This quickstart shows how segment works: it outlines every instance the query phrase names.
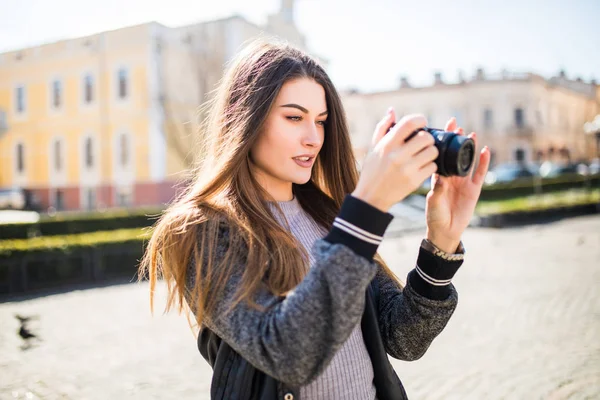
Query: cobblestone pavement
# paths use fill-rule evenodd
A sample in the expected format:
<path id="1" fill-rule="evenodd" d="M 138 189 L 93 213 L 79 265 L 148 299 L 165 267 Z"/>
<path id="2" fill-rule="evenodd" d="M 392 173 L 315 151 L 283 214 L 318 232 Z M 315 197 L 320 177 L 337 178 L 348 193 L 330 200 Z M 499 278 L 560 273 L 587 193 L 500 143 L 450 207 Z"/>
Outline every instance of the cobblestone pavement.
<path id="1" fill-rule="evenodd" d="M 412 399 L 600 399 L 600 215 L 517 229 L 498 230 L 470 228 L 464 236 L 468 257 L 454 281 L 460 296 L 459 305 L 452 319 L 422 359 L 414 362 L 392 361 Z M 26 398 L 63 399 L 208 399 L 211 370 L 197 352 L 195 341 L 184 317 L 176 314 L 163 315 L 160 303 L 154 318 L 148 312 L 148 285 L 130 284 L 83 290 L 0 304 L 0 399 Z M 385 239 L 380 250 L 392 268 L 404 278 L 415 259 L 422 232 L 411 232 L 402 236 Z M 15 314 L 38 317 L 29 326 L 42 339 L 25 351 L 17 334 L 18 324 Z M 162 286 L 157 295 L 163 299 L 165 291 Z"/>

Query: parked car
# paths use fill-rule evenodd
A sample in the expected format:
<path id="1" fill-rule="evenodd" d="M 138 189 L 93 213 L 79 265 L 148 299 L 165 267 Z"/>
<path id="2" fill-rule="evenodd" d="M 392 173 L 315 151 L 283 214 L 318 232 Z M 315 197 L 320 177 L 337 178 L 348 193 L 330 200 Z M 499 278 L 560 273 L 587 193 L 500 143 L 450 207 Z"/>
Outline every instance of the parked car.
<path id="1" fill-rule="evenodd" d="M 508 163 L 504 164 L 499 164 L 488 172 L 485 178 L 485 184 L 505 183 L 514 181 L 518 179 L 529 178 L 533 178 L 537 173 L 537 168 L 533 165 L 514 163 Z"/>
<path id="2" fill-rule="evenodd" d="M 540 176 L 543 178 L 549 178 L 563 175 L 572 174 L 578 174 L 578 165 L 573 163 L 571 164 L 560 164 L 548 161 L 545 161 L 540 167 Z"/>
<path id="3" fill-rule="evenodd" d="M 593 175 L 594 174 L 599 174 L 600 172 L 600 158 L 597 158 L 593 159 L 588 168 L 588 170 L 589 174 Z"/>
<path id="4" fill-rule="evenodd" d="M 39 202 L 34 193 L 26 189 L 18 187 L 12 187 L 10 188 L 0 188 L 0 210 L 4 209 L 17 210 L 30 210 L 39 211 Z"/>

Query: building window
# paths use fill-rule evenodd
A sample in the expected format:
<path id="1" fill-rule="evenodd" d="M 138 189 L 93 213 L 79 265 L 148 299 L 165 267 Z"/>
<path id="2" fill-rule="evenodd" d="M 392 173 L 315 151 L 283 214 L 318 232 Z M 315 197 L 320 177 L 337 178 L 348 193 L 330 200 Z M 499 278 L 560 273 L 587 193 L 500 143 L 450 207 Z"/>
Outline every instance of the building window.
<path id="1" fill-rule="evenodd" d="M 54 143 L 54 150 L 53 148 L 54 154 L 54 167 L 57 172 L 62 170 L 62 144 L 60 140 L 56 140 Z"/>
<path id="2" fill-rule="evenodd" d="M 85 143 L 85 163 L 86 167 L 91 168 L 93 167 L 94 160 L 93 159 L 93 143 L 91 138 L 86 138 Z"/>
<path id="3" fill-rule="evenodd" d="M 519 128 L 523 128 L 525 126 L 524 115 L 524 110 L 521 108 L 516 108 L 514 111 L 514 116 L 515 126 Z"/>
<path id="4" fill-rule="evenodd" d="M 16 164 L 17 172 L 19 173 L 23 173 L 25 169 L 25 163 L 24 156 L 25 158 L 24 151 L 24 146 L 22 143 L 18 143 L 16 149 Z"/>
<path id="5" fill-rule="evenodd" d="M 62 103 L 62 85 L 61 81 L 55 79 L 52 83 L 52 100 L 51 100 L 53 109 L 57 109 L 60 108 Z"/>
<path id="6" fill-rule="evenodd" d="M 538 162 L 538 163 L 543 161 L 544 157 L 544 152 L 541 150 L 536 150 L 534 154 L 535 154 L 535 161 Z"/>
<path id="7" fill-rule="evenodd" d="M 0 109 L 0 134 L 4 132 L 4 131 L 8 129 L 7 119 L 6 112 Z"/>
<path id="8" fill-rule="evenodd" d="M 128 138 L 126 134 L 121 134 L 120 137 L 120 162 L 121 166 L 126 167 L 129 161 L 129 147 Z"/>
<path id="9" fill-rule="evenodd" d="M 483 116 L 484 122 L 484 127 L 487 128 L 492 128 L 493 124 L 493 113 L 491 109 L 485 109 L 484 112 Z"/>
<path id="10" fill-rule="evenodd" d="M 94 84 L 92 75 L 90 74 L 86 74 L 83 81 L 84 93 L 84 102 L 85 104 L 89 104 L 93 102 L 94 97 L 93 84 Z"/>
<path id="11" fill-rule="evenodd" d="M 565 147 L 563 147 L 559 150 L 559 154 L 562 159 L 569 164 L 571 163 L 571 154 L 569 149 Z"/>
<path id="12" fill-rule="evenodd" d="M 515 162 L 516 161 L 519 163 L 523 163 L 525 160 L 525 152 L 523 149 L 519 148 L 517 149 L 516 149 L 514 154 L 515 158 Z"/>
<path id="13" fill-rule="evenodd" d="M 128 74 L 126 69 L 122 68 L 118 70 L 118 95 L 119 99 L 124 99 L 128 97 Z"/>
<path id="14" fill-rule="evenodd" d="M 26 98 L 25 87 L 23 86 L 18 86 L 15 90 L 15 107 L 16 113 L 24 113 L 26 110 Z"/>

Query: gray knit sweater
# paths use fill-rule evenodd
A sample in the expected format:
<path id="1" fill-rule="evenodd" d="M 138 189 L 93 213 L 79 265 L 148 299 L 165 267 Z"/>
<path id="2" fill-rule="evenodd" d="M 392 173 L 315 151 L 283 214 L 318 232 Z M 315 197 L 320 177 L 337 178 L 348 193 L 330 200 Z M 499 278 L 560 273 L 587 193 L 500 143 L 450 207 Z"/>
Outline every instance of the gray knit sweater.
<path id="1" fill-rule="evenodd" d="M 277 380 L 310 396 L 311 383 L 316 382 L 327 370 L 338 353 L 351 338 L 360 322 L 365 306 L 365 291 L 373 279 L 377 280 L 379 296 L 376 308 L 381 336 L 386 352 L 393 357 L 407 361 L 420 359 L 435 338 L 445 327 L 457 304 L 457 293 L 450 280 L 461 264 L 443 262 L 421 249 L 417 262 L 420 271 L 411 270 L 406 281 L 406 287 L 402 288 L 383 272 L 372 259 L 392 217 L 351 196 L 347 196 L 331 230 L 324 238 L 315 241 L 311 251 L 312 266 L 303 280 L 286 298 L 280 298 L 263 289 L 255 295 L 255 301 L 264 307 L 266 311 L 256 309 L 243 302 L 227 312 L 240 283 L 242 274 L 247 267 L 241 258 L 231 265 L 232 273 L 225 290 L 215 294 L 216 306 L 203 318 L 203 324 L 217 335 L 253 366 Z M 229 231 L 225 224 L 219 233 L 219 245 L 213 256 L 219 258 L 226 256 L 229 240 Z M 195 270 L 203 264 L 191 259 L 187 288 L 194 287 Z M 361 386 L 369 386 L 364 381 L 370 372 L 368 367 L 361 363 Z M 292 231 L 303 243 L 312 240 Z M 345 398 L 337 393 L 327 393 L 328 398 Z M 356 340 L 347 346 L 359 349 L 361 344 Z M 347 379 L 345 371 L 337 382 Z M 356 360 L 364 355 L 354 354 Z"/>
<path id="2" fill-rule="evenodd" d="M 310 400 L 343 399 L 350 400 L 372 400 L 376 398 L 376 393 L 373 381 L 373 367 L 363 339 L 360 323 L 358 323 L 347 340 L 333 357 L 331 362 L 319 376 L 314 381 L 300 388 L 301 400 Z M 315 241 L 322 238 L 327 234 L 326 230 L 318 225 L 310 215 L 303 210 L 296 197 L 290 202 L 277 202 L 284 214 L 287 224 L 273 206 L 274 215 L 281 225 L 289 228 L 294 237 L 309 251 L 310 262 L 311 266 L 315 264 L 315 257 L 310 251 Z"/>

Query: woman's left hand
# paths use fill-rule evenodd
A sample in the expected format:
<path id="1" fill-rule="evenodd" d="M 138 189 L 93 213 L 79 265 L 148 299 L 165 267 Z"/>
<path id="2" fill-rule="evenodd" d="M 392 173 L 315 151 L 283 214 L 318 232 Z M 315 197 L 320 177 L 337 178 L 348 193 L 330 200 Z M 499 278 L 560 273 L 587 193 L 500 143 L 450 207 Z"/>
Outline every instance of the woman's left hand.
<path id="1" fill-rule="evenodd" d="M 446 177 L 434 174 L 432 178 L 432 188 L 426 197 L 427 238 L 440 249 L 448 253 L 455 253 L 460 242 L 462 234 L 469 224 L 475 209 L 490 162 L 490 151 L 486 145 L 480 153 L 477 169 L 464 177 L 454 176 Z M 463 128 L 457 128 L 455 119 L 451 117 L 444 130 L 463 135 Z M 476 141 L 476 135 L 473 131 L 468 137 Z"/>

